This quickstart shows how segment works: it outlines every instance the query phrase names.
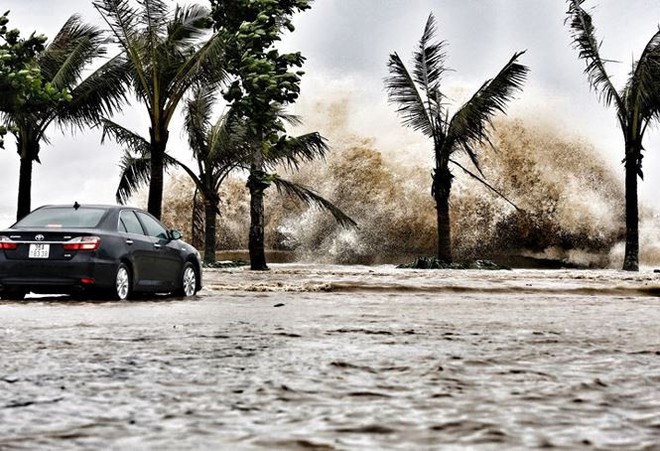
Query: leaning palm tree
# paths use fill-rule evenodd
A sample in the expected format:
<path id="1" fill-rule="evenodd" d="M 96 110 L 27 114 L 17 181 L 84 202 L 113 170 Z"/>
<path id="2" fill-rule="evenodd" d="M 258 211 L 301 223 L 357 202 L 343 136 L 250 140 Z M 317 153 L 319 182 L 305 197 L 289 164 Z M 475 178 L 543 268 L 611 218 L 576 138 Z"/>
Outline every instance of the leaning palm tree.
<path id="1" fill-rule="evenodd" d="M 625 156 L 623 161 L 625 166 L 626 242 L 623 269 L 636 272 L 639 268 L 639 232 L 637 178 L 642 178 L 643 140 L 649 125 L 660 118 L 660 31 L 655 33 L 645 47 L 638 61 L 634 61 L 628 81 L 622 90 L 617 91 L 605 68 L 607 60 L 600 57 L 600 43 L 597 39 L 591 15 L 583 9 L 582 4 L 587 0 L 570 0 L 569 5 L 567 22 L 570 28 L 574 46 L 579 52 L 579 57 L 586 62 L 585 72 L 593 89 L 599 94 L 601 100 L 608 106 L 614 105 L 619 123 L 624 136 L 625 148 Z"/>
<path id="2" fill-rule="evenodd" d="M 32 162 L 40 162 L 40 152 L 42 143 L 49 143 L 46 132 L 53 123 L 63 127 L 69 126 L 73 129 L 83 129 L 98 122 L 100 118 L 117 110 L 125 99 L 122 84 L 126 82 L 125 61 L 120 57 L 112 58 L 88 76 L 83 77 L 83 73 L 100 57 L 106 54 L 107 40 L 99 28 L 82 23 L 78 15 L 70 17 L 52 41 L 37 56 L 36 63 L 41 72 L 43 79 L 50 83 L 56 90 L 69 90 L 71 101 L 47 104 L 37 108 L 23 108 L 3 115 L 3 121 L 9 126 L 17 141 L 17 149 L 20 159 L 20 168 L 17 213 L 18 221 L 31 211 Z"/>
<path id="3" fill-rule="evenodd" d="M 453 178 L 450 168 L 451 163 L 500 194 L 483 180 L 483 174 L 480 168 L 477 147 L 489 142 L 489 128 L 496 112 L 504 113 L 507 104 L 515 93 L 521 90 L 529 69 L 518 63 L 518 59 L 524 52 L 515 53 L 511 59 L 494 78 L 485 82 L 470 99 L 450 119 L 446 106 L 447 97 L 441 90 L 443 75 L 449 70 L 445 63 L 445 41 L 435 41 L 436 25 L 433 13 L 428 18 L 418 49 L 414 53 L 414 61 L 412 71 L 407 68 L 397 53 L 391 54 L 388 64 L 390 74 L 386 81 L 386 87 L 391 102 L 398 105 L 397 111 L 403 118 L 403 124 L 421 132 L 433 141 L 435 167 L 433 172 L 432 195 L 435 199 L 437 212 L 438 259 L 447 262 L 452 262 L 449 201 Z M 466 154 L 474 165 L 478 174 L 461 165 L 454 157 L 459 152 Z"/>
<path id="4" fill-rule="evenodd" d="M 205 225 L 204 264 L 215 263 L 216 243 L 216 225 L 221 200 L 219 193 L 222 184 L 234 170 L 249 171 L 254 144 L 248 138 L 249 134 L 243 120 L 231 111 L 212 121 L 212 110 L 215 99 L 214 90 L 206 87 L 195 89 L 193 96 L 185 102 L 185 126 L 190 147 L 197 165 L 194 169 L 166 153 L 164 159 L 166 167 L 179 167 L 191 178 L 204 199 Z M 116 195 L 118 203 L 125 203 L 141 187 L 148 183 L 150 175 L 151 156 L 149 142 L 137 134 L 126 129 L 111 121 L 105 120 L 103 138 L 112 138 L 124 148 L 124 154 L 120 165 L 122 173 Z M 328 148 L 323 137 L 316 132 L 282 140 L 272 149 L 264 163 L 270 170 L 282 165 L 295 170 L 301 163 L 325 156 Z M 309 205 L 315 205 L 330 212 L 342 226 L 355 226 L 354 222 L 337 207 L 310 189 L 282 178 L 274 174 L 270 179 L 280 192 L 286 193 Z M 290 123 L 299 124 L 298 117 L 281 113 L 280 117 Z"/>
<path id="5" fill-rule="evenodd" d="M 150 119 L 149 144 L 151 158 L 148 209 L 155 217 L 161 218 L 164 167 L 170 122 L 183 98 L 193 85 L 202 82 L 209 86 L 217 86 L 225 77 L 222 61 L 223 45 L 218 35 L 207 36 L 210 29 L 209 9 L 198 5 L 178 6 L 171 12 L 165 0 L 140 0 L 138 8 L 131 6 L 130 0 L 98 0 L 93 3 L 105 20 L 129 64 L 130 87 L 138 99 L 145 104 Z"/>

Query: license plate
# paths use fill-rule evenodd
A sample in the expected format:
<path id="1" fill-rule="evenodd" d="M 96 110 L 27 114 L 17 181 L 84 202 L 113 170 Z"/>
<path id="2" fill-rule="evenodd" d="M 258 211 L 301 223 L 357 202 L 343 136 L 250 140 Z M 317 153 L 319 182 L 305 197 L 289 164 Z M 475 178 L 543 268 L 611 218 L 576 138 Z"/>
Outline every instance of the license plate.
<path id="1" fill-rule="evenodd" d="M 48 259 L 49 257 L 50 245 L 46 244 L 30 244 L 29 251 L 29 258 L 40 259 Z"/>

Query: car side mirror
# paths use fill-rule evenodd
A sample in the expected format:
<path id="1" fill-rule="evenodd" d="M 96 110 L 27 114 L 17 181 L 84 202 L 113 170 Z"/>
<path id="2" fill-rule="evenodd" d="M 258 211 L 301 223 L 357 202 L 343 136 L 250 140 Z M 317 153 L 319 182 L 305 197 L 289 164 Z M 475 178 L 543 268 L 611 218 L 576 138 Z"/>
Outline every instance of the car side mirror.
<path id="1" fill-rule="evenodd" d="M 182 235 L 180 231 L 175 229 L 173 229 L 169 231 L 169 235 L 171 240 L 178 240 L 182 239 Z"/>

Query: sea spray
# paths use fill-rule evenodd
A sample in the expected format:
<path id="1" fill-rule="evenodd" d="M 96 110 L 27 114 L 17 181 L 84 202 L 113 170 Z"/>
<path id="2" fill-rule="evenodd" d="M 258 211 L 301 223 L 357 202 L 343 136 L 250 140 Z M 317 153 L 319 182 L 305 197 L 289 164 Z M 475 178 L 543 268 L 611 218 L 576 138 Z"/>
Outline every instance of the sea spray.
<path id="1" fill-rule="evenodd" d="M 482 166 L 488 180 L 511 198 L 522 211 L 513 209 L 484 191 L 476 181 L 460 177 L 456 192 L 456 210 L 457 234 L 464 229 L 466 233 L 456 236 L 458 246 L 466 254 L 477 255 L 485 250 L 490 257 L 505 252 L 544 258 L 566 260 L 581 265 L 607 266 L 609 250 L 624 236 L 623 190 L 614 168 L 610 168 L 593 148 L 581 139 L 563 135 L 560 131 L 549 126 L 527 125 L 519 120 L 500 120 L 495 123 L 492 147 L 482 149 Z M 474 204 L 481 205 L 481 212 L 474 211 Z"/>
<path id="2" fill-rule="evenodd" d="M 487 179 L 517 205 L 516 209 L 458 168 L 453 168 L 456 179 L 451 201 L 452 236 L 454 250 L 458 259 L 492 258 L 518 256 L 565 261 L 579 266 L 615 267 L 620 264 L 624 234 L 623 186 L 616 167 L 610 167 L 593 147 L 582 139 L 567 135 L 554 127 L 526 123 L 520 120 L 500 119 L 494 123 L 493 146 L 480 149 L 482 167 Z M 329 133 L 333 150 L 326 160 L 303 165 L 297 173 L 283 175 L 314 189 L 342 208 L 359 223 L 359 229 L 342 229 L 327 213 L 301 206 L 291 199 L 278 195 L 274 188 L 268 191 L 266 243 L 269 248 L 292 251 L 298 260 L 328 263 L 402 263 L 416 256 L 434 255 L 436 245 L 434 204 L 430 192 L 431 177 L 428 156 L 403 148 L 391 159 L 392 150 L 380 152 L 377 143 L 382 141 L 357 136 L 352 131 L 340 135 L 347 123 L 345 108 L 329 108 L 333 127 Z M 244 179 L 240 174 L 226 182 L 221 191 L 222 201 L 218 227 L 219 249 L 239 249 L 247 247 L 248 198 Z M 649 208 L 642 208 L 641 263 L 647 265 L 660 264 L 658 219 Z M 191 217 L 184 202 L 176 202 L 176 207 L 165 209 L 165 220 L 187 231 L 190 227 L 178 222 Z M 195 189 L 180 176 L 175 176 L 168 189 L 167 199 L 183 198 Z"/>

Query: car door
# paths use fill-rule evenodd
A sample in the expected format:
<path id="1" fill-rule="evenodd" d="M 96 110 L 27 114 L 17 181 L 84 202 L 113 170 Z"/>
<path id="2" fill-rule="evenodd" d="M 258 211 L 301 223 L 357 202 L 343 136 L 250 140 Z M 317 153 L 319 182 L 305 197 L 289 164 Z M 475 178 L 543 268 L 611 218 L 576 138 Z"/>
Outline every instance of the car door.
<path id="1" fill-rule="evenodd" d="M 178 284 L 183 262 L 180 252 L 176 248 L 169 246 L 171 240 L 165 227 L 158 221 L 150 215 L 142 212 L 136 212 L 147 234 L 151 239 L 153 244 L 152 263 L 152 269 L 156 272 L 155 279 L 163 289 L 172 289 L 176 288 Z"/>
<path id="2" fill-rule="evenodd" d="M 133 210 L 122 210 L 119 215 L 118 228 L 119 234 L 125 241 L 128 252 L 129 258 L 133 264 L 133 273 L 134 285 L 138 290 L 143 289 L 147 290 L 153 288 L 156 283 L 154 280 L 155 272 L 151 270 L 151 264 L 150 259 L 153 252 L 153 242 L 147 235 Z"/>

